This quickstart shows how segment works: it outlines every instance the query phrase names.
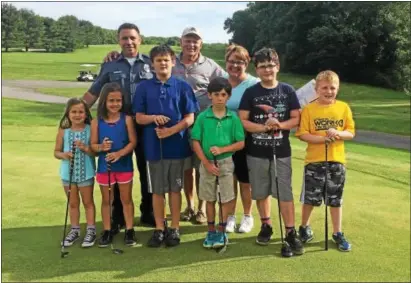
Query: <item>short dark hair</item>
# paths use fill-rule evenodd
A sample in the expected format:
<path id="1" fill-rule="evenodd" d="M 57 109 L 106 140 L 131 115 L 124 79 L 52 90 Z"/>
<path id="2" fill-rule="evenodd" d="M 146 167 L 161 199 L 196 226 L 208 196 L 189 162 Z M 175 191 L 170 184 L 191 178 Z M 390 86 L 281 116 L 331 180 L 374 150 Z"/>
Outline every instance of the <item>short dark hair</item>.
<path id="1" fill-rule="evenodd" d="M 171 58 L 175 58 L 175 53 L 171 47 L 165 44 L 161 44 L 152 48 L 150 51 L 150 58 L 152 62 L 156 56 L 163 55 L 170 55 Z"/>
<path id="2" fill-rule="evenodd" d="M 132 29 L 136 30 L 139 35 L 140 35 L 140 31 L 138 27 L 134 24 L 130 23 L 122 23 L 124 24 L 120 25 L 117 31 L 117 35 L 119 35 L 121 31 L 121 30 L 126 29 Z"/>
<path id="3" fill-rule="evenodd" d="M 125 109 L 124 102 L 124 94 L 122 89 L 119 83 L 113 82 L 109 82 L 111 83 L 106 83 L 101 90 L 99 97 L 98 107 L 97 110 L 97 114 L 98 118 L 103 119 L 107 119 L 108 117 L 107 108 L 106 104 L 108 95 L 113 92 L 120 92 L 122 95 L 122 107 L 120 111 L 124 113 L 124 107 Z"/>
<path id="4" fill-rule="evenodd" d="M 275 49 L 274 48 L 270 48 L 264 47 L 258 51 L 254 54 L 253 61 L 256 68 L 259 63 L 268 62 L 274 62 L 275 64 L 279 64 L 279 58 L 277 53 Z"/>
<path id="5" fill-rule="evenodd" d="M 212 79 L 209 84 L 207 88 L 207 92 L 210 94 L 214 92 L 220 92 L 221 90 L 225 90 L 228 95 L 231 96 L 232 87 L 228 80 L 228 79 L 221 77 L 217 77 L 213 79 Z"/>

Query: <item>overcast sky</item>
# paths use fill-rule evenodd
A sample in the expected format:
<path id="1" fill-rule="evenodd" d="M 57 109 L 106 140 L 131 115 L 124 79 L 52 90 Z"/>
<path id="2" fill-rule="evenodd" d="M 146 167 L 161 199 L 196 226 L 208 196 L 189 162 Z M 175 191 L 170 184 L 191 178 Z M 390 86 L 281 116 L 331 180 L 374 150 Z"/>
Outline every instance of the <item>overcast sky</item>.
<path id="1" fill-rule="evenodd" d="M 204 42 L 208 43 L 219 42 L 226 43 L 232 36 L 227 34 L 223 28 L 225 19 L 232 16 L 235 11 L 245 9 L 248 2 L 115 2 L 71 2 L 64 1 L 60 2 L 9 2 L 19 9 L 24 8 L 30 9 L 40 16 L 56 19 L 64 15 L 74 15 L 79 19 L 91 21 L 94 25 L 109 29 L 115 29 L 124 22 L 130 22 L 135 24 L 139 27 L 142 34 L 146 36 L 180 36 L 183 29 L 188 26 L 194 26 L 198 28 L 202 34 Z"/>

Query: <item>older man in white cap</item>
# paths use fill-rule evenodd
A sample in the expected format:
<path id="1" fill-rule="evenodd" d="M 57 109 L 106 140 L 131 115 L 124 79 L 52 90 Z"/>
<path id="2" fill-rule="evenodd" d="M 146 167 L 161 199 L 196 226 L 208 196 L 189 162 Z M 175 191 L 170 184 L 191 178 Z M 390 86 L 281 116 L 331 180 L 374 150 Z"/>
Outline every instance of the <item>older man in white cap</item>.
<path id="1" fill-rule="evenodd" d="M 202 111 L 210 106 L 211 102 L 207 95 L 207 86 L 212 79 L 223 75 L 225 71 L 213 60 L 202 55 L 200 51 L 202 46 L 202 36 L 198 29 L 194 27 L 186 27 L 183 32 L 180 40 L 182 51 L 177 58 L 175 67 L 173 69 L 173 75 L 188 82 L 193 89 L 200 107 L 200 111 Z M 184 190 L 188 207 L 181 213 L 181 220 L 189 221 L 195 219 L 196 222 L 202 224 L 207 221 L 205 213 L 205 202 L 199 199 L 198 202 L 198 210 L 195 214 L 194 207 L 194 202 L 193 187 L 194 183 L 193 176 L 193 167 L 197 170 L 196 179 L 197 197 L 199 188 L 199 178 L 198 169 L 200 162 L 194 154 L 190 161 L 186 163 L 186 168 L 184 180 Z"/>

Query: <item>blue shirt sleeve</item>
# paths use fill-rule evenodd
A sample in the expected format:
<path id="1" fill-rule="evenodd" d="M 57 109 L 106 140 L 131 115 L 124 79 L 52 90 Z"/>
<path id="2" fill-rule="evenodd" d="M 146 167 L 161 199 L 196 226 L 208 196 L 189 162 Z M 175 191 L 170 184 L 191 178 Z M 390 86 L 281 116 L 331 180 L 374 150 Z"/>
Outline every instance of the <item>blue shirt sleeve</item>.
<path id="1" fill-rule="evenodd" d="M 146 96 L 146 90 L 143 83 L 140 83 L 136 88 L 135 95 L 133 96 L 132 103 L 132 110 L 134 115 L 137 113 L 146 113 L 147 109 Z"/>
<path id="2" fill-rule="evenodd" d="M 104 85 L 109 82 L 109 74 L 105 71 L 105 67 L 104 62 L 101 66 L 99 74 L 93 83 L 90 87 L 88 91 L 90 93 L 95 96 L 99 97 L 101 90 Z"/>
<path id="3" fill-rule="evenodd" d="M 182 109 L 182 114 L 183 116 L 191 113 L 195 113 L 199 111 L 199 105 L 194 93 L 191 87 L 186 83 L 184 83 L 182 89 L 183 90 L 181 95 Z"/>

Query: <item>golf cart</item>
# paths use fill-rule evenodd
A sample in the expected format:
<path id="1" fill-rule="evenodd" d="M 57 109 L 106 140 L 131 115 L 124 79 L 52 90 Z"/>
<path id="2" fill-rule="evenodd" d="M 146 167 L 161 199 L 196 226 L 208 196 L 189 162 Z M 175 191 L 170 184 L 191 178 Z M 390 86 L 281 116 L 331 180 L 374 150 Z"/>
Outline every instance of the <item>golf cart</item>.
<path id="1" fill-rule="evenodd" d="M 94 81 L 96 79 L 97 75 L 98 74 L 94 74 L 90 71 L 79 71 L 79 76 L 77 77 L 77 81 L 83 81 L 87 82 L 90 81 Z"/>

